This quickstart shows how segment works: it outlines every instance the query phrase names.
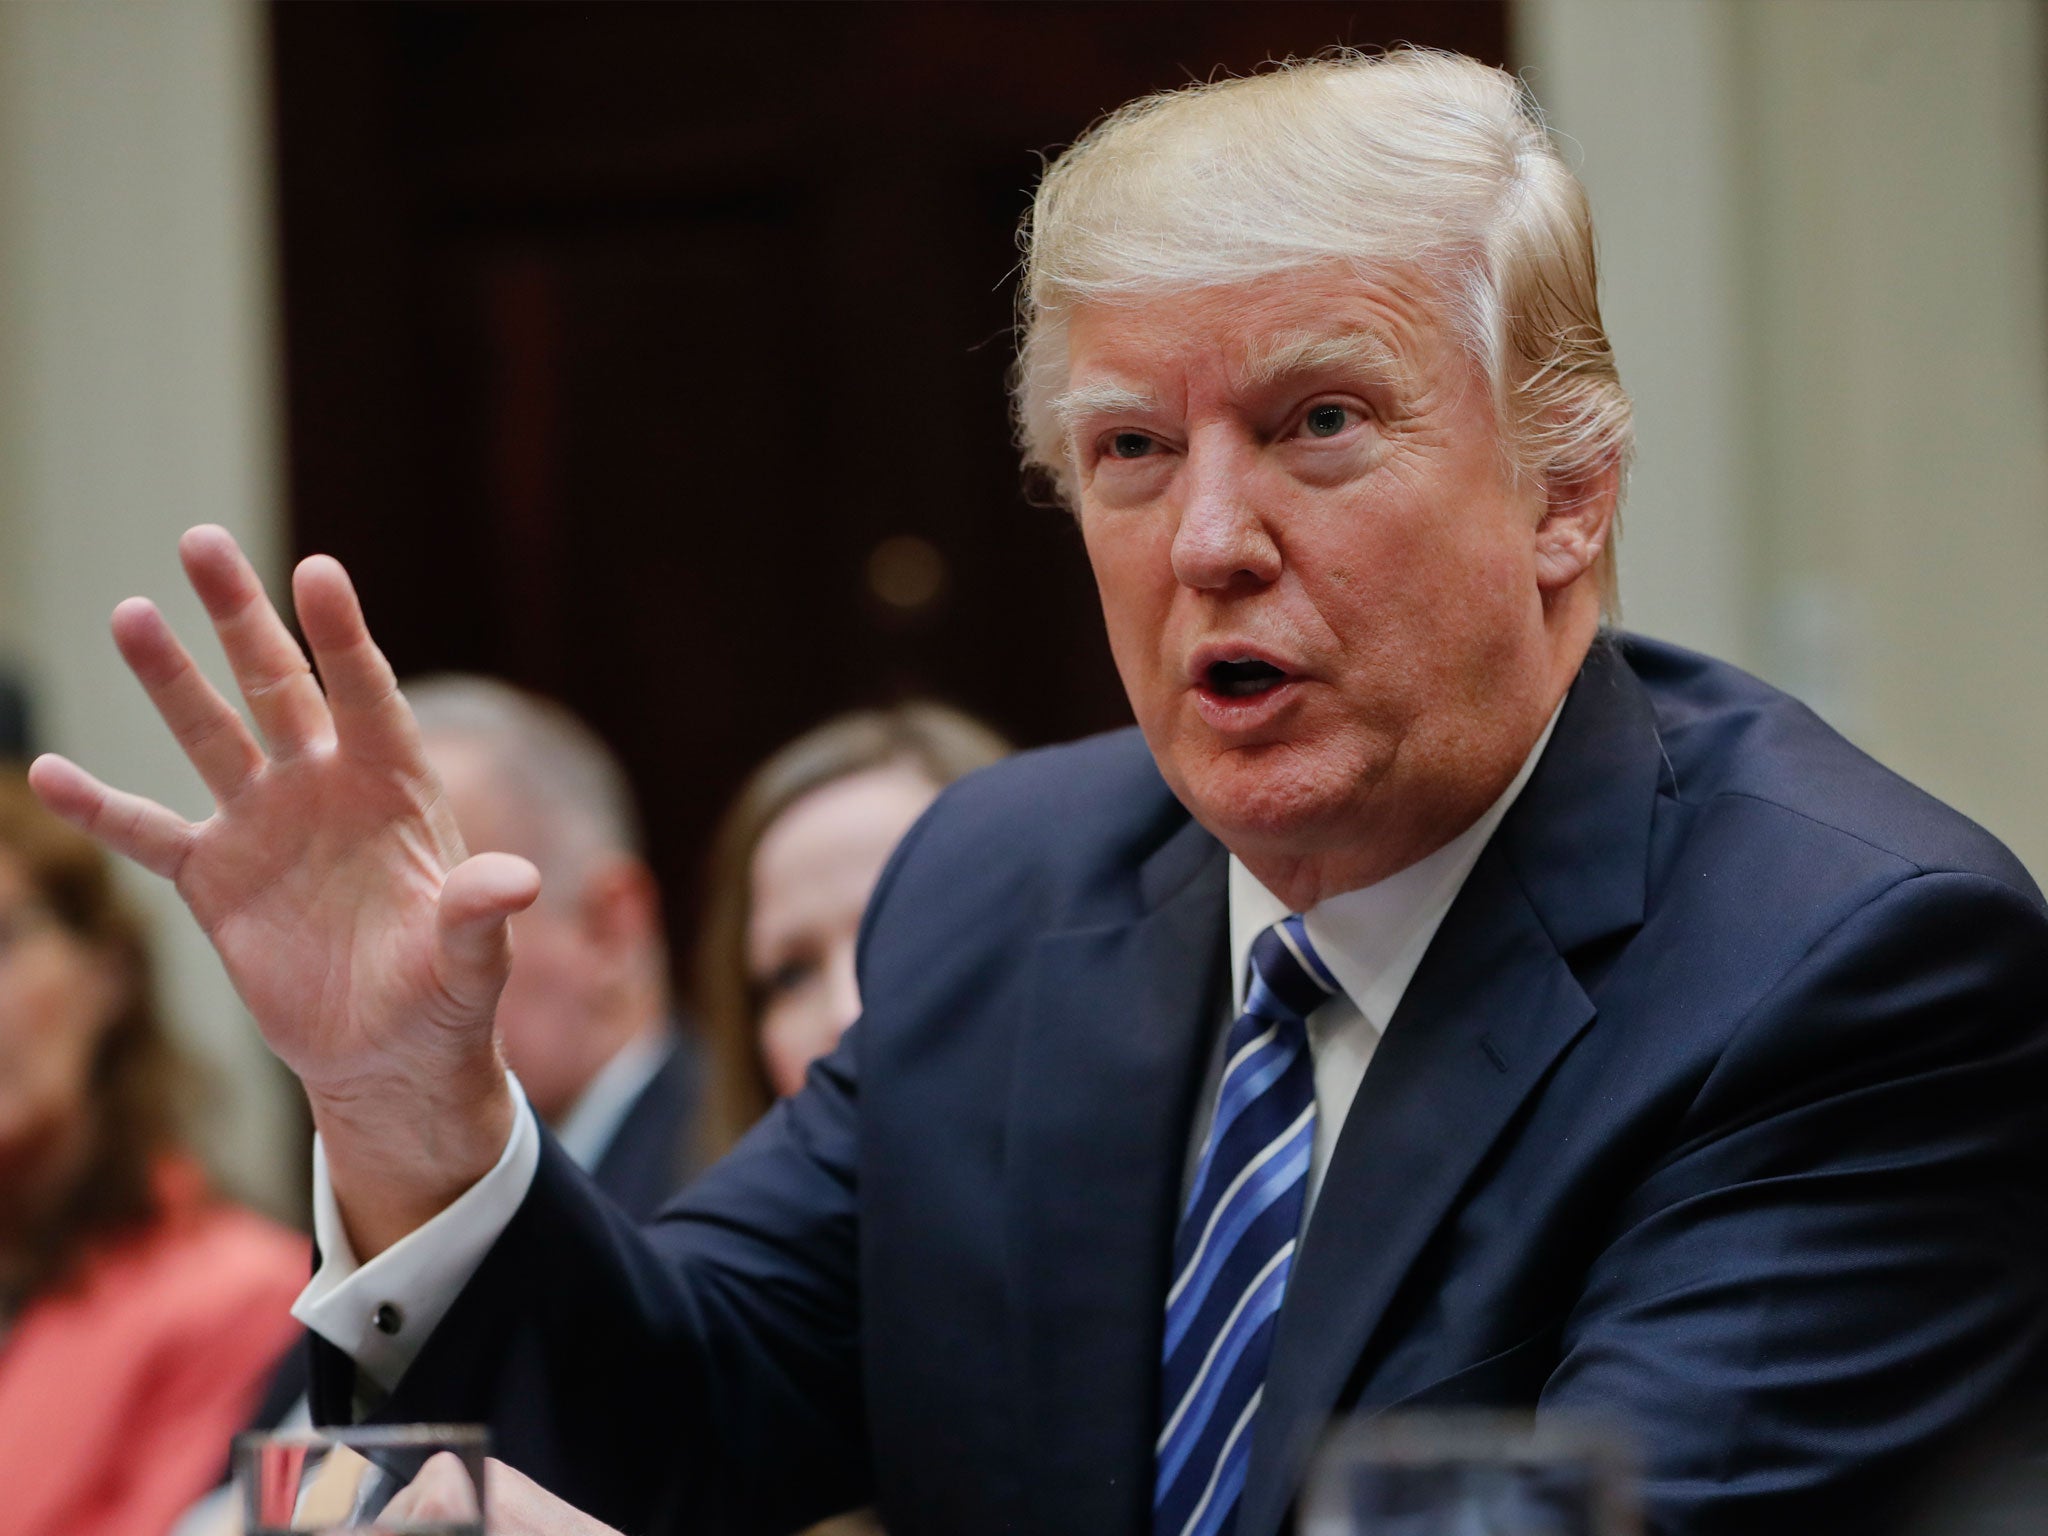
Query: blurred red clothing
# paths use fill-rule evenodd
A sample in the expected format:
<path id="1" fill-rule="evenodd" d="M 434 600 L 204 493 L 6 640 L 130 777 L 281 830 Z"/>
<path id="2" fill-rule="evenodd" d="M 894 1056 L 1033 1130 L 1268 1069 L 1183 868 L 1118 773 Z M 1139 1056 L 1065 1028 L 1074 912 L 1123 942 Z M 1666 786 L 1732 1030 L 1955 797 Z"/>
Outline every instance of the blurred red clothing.
<path id="1" fill-rule="evenodd" d="M 95 1248 L 65 1284 L 30 1303 L 0 1340 L 0 1536 L 162 1536 L 186 1508 L 218 1480 L 232 1435 L 243 1426 L 275 1361 L 300 1331 L 288 1308 L 309 1276 L 308 1241 L 246 1211 L 210 1200 L 196 1165 L 172 1160 L 159 1169 L 160 1211 L 151 1225 Z"/>

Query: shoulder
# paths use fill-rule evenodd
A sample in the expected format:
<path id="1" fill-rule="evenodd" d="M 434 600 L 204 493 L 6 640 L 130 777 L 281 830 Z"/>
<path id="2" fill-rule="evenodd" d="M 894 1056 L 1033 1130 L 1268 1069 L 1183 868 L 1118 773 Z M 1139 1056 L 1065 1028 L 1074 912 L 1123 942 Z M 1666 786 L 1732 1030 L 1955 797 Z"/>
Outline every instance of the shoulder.
<path id="1" fill-rule="evenodd" d="M 178 1201 L 147 1228 L 107 1248 L 93 1263 L 88 1289 L 108 1312 L 129 1314 L 137 1330 L 173 1337 L 246 1327 L 268 1328 L 267 1320 L 287 1312 L 311 1274 L 311 1246 L 305 1238 L 238 1206 L 214 1201 Z"/>
<path id="2" fill-rule="evenodd" d="M 1129 729 L 1068 744 L 1021 753 L 960 780 L 944 792 L 901 844 L 876 893 L 870 914 L 941 909 L 960 915 L 997 905 L 1014 919 L 1036 918 L 1068 926 L 1122 916 L 1136 898 L 1137 871 L 1190 820 L 1161 778 L 1140 733 Z"/>
<path id="3" fill-rule="evenodd" d="M 1815 877 L 1837 878 L 1858 869 L 1879 885 L 1929 873 L 1974 877 L 2006 889 L 2019 903 L 2041 907 L 2042 895 L 2020 862 L 1991 833 L 1858 749 L 1801 702 L 1729 664 L 1665 643 L 1624 635 L 1616 646 L 1649 697 L 1665 765 L 1665 791 L 1695 834 L 1726 843 L 1755 841 L 1771 845 L 1790 884 L 1798 886 L 1800 860 L 1820 860 Z"/>
<path id="4" fill-rule="evenodd" d="M 24 1315 L 9 1343 L 10 1354 L 38 1362 L 37 1371 L 71 1375 L 94 1384 L 96 1398 L 110 1404 L 142 1392 L 184 1390 L 193 1380 L 239 1384 L 265 1369 L 298 1330 L 288 1308 L 310 1275 L 310 1242 L 247 1211 L 205 1200 L 172 1199 L 147 1226 L 104 1242 L 91 1253 L 71 1283 L 40 1299 Z"/>
<path id="5" fill-rule="evenodd" d="M 1670 646 L 1627 638 L 1617 648 L 1646 695 L 1661 759 L 1641 925 L 1604 972 L 1596 958 L 1592 971 L 1605 1013 L 1640 1015 L 1650 1050 L 1705 1050 L 1714 1064 L 1695 1109 L 1723 1108 L 1738 1116 L 1787 1090 L 1788 1080 L 1832 1084 L 1841 1073 L 1911 1077 L 1934 1052 L 1954 1061 L 2010 1058 L 2030 1093 L 2043 1081 L 2042 1024 L 2048 1004 L 2048 907 L 2022 865 L 1988 832 L 1860 751 L 1797 701 L 1733 667 Z"/>

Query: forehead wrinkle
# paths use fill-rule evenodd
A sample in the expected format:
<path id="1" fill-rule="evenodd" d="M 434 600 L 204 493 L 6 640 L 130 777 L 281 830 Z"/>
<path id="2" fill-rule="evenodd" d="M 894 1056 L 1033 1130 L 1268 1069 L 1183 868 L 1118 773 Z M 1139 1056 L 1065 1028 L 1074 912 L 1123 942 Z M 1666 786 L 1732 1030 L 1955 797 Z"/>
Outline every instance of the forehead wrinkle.
<path id="1" fill-rule="evenodd" d="M 1363 375 L 1383 382 L 1398 383 L 1408 378 L 1409 369 L 1396 350 L 1375 331 L 1359 329 L 1332 335 L 1298 332 L 1283 334 L 1249 350 L 1237 372 L 1243 388 L 1256 391 L 1294 377 L 1333 372 Z"/>

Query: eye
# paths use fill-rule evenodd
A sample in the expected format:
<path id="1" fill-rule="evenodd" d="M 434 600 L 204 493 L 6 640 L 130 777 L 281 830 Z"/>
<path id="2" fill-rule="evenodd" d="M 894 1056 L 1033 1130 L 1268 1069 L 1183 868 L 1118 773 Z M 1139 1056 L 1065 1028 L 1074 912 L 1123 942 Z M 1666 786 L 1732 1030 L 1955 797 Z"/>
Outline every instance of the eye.
<path id="1" fill-rule="evenodd" d="M 1335 403 L 1324 403 L 1311 408 L 1303 419 L 1303 430 L 1309 436 L 1317 438 L 1331 438 L 1343 432 L 1352 422 L 1357 413 L 1347 406 Z"/>
<path id="2" fill-rule="evenodd" d="M 1153 439 L 1143 433 L 1134 431 L 1124 431 L 1113 434 L 1109 442 L 1109 453 L 1111 457 L 1128 460 L 1144 457 L 1156 446 Z"/>
<path id="3" fill-rule="evenodd" d="M 807 958 L 785 960 L 756 981 L 765 1000 L 788 995 L 802 988 L 817 971 L 816 963 Z"/>

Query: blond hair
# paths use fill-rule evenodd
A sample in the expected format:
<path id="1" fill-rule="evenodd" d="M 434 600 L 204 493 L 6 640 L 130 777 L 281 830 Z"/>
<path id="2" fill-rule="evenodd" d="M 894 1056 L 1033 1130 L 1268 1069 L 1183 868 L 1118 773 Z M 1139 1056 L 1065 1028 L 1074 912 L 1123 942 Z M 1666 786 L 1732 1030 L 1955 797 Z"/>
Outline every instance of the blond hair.
<path id="1" fill-rule="evenodd" d="M 1462 341 L 1489 382 L 1503 448 L 1514 471 L 1580 485 L 1612 466 L 1623 480 L 1632 451 L 1631 412 L 1599 314 L 1593 227 L 1584 191 L 1551 142 L 1535 103 L 1515 77 L 1466 57 L 1412 47 L 1374 55 L 1345 51 L 1141 98 L 1104 117 L 1047 170 L 1026 225 L 1014 407 L 1023 460 L 1070 509 L 1077 505 L 1069 443 L 1053 404 L 1067 383 L 1066 323 L 1073 309 L 1337 263 L 1367 276 L 1410 265 L 1444 282 Z M 1611 611 L 1615 587 L 1611 538 L 1599 576 Z"/>

